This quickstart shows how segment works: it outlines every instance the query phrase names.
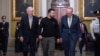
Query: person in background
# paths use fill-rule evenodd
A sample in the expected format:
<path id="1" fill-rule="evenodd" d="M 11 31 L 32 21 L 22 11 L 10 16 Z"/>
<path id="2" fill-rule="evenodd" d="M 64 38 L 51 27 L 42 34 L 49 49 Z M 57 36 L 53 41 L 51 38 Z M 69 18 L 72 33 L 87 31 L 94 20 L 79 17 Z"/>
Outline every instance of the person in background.
<path id="1" fill-rule="evenodd" d="M 21 43 L 19 34 L 20 30 L 19 32 L 20 26 L 20 22 L 17 22 L 16 26 L 15 39 L 15 53 L 19 53 L 22 52 L 22 48 L 23 50 L 22 45 L 22 41 Z"/>
<path id="2" fill-rule="evenodd" d="M 95 40 L 95 46 L 94 44 L 95 48 L 95 51 L 94 56 L 100 56 L 100 10 L 96 10 L 98 11 L 94 11 L 94 13 L 96 16 L 95 20 L 92 20 L 91 24 L 90 25 L 91 34 L 93 38 L 94 42 Z"/>
<path id="3" fill-rule="evenodd" d="M 83 18 L 80 19 L 80 23 L 81 35 L 82 33 L 81 38 L 83 39 L 79 40 L 79 44 L 80 54 L 82 56 L 82 52 L 83 54 L 82 50 L 84 46 L 84 45 L 86 42 L 86 38 L 88 33 L 86 25 L 83 23 Z"/>
<path id="4" fill-rule="evenodd" d="M 66 9 L 66 15 L 61 18 L 60 31 L 60 35 L 61 37 L 60 42 L 62 42 L 64 46 L 64 52 L 65 56 L 75 56 L 75 49 L 76 43 L 79 37 L 80 39 L 81 37 L 81 33 L 80 26 L 80 22 L 79 17 L 73 14 L 73 8 L 69 7 L 67 8 Z"/>
<path id="5" fill-rule="evenodd" d="M 20 40 L 23 44 L 23 56 L 28 56 L 28 52 L 29 49 L 29 53 L 30 55 L 29 56 L 34 56 L 35 56 L 36 48 L 36 44 L 38 37 L 38 17 L 34 16 L 34 8 L 32 7 L 27 7 L 26 12 L 27 10 L 27 15 L 23 17 L 22 18 L 20 22 Z"/>
<path id="6" fill-rule="evenodd" d="M 9 34 L 9 24 L 6 20 L 6 16 L 2 16 L 2 18 L 1 16 L 2 22 L 0 22 L 0 27 L 1 35 L 0 33 L 1 37 L 0 35 L 1 41 L 1 42 L 2 46 L 1 44 L 2 48 L 1 46 L 3 52 L 3 56 L 6 56 L 7 51 L 7 47 Z"/>
<path id="7" fill-rule="evenodd" d="M 58 26 L 58 23 L 57 20 L 54 17 L 55 16 L 55 10 L 54 9 L 50 9 L 48 10 L 48 16 L 42 19 L 41 23 L 40 23 L 40 27 L 39 27 L 39 39 L 42 39 L 43 56 L 54 56 L 54 50 L 55 50 L 55 37 L 58 39 L 59 39 L 60 36 L 59 36 L 59 26 Z M 43 30 L 43 31 L 42 30 Z M 42 31 L 42 32 L 41 32 Z"/>

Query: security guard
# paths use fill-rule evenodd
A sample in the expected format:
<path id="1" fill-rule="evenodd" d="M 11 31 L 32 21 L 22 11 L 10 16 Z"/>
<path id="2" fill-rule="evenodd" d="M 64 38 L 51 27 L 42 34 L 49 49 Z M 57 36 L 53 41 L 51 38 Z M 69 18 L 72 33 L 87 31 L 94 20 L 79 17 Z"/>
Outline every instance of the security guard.
<path id="1" fill-rule="evenodd" d="M 94 13 L 96 16 L 95 20 L 92 21 L 90 25 L 91 30 L 91 34 L 95 42 L 95 52 L 94 56 L 100 56 L 100 10 L 95 11 Z"/>

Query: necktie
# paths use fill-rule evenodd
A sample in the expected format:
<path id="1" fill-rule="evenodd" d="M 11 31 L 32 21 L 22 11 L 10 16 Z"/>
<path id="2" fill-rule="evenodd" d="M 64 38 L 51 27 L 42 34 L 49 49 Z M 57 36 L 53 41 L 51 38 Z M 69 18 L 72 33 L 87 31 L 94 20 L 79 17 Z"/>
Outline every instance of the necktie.
<path id="1" fill-rule="evenodd" d="M 84 33 L 84 28 L 82 22 L 80 25 L 81 32 Z"/>

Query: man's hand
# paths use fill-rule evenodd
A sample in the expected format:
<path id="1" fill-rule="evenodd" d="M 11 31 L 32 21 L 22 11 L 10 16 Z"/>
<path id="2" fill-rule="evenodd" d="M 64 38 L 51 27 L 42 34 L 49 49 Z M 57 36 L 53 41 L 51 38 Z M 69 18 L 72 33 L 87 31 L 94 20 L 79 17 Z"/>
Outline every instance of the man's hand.
<path id="1" fill-rule="evenodd" d="M 79 42 L 83 41 L 82 40 L 81 36 L 79 39 Z"/>
<path id="2" fill-rule="evenodd" d="M 20 38 L 21 43 L 22 41 L 23 43 L 23 39 L 24 40 L 22 36 Z"/>
<path id="3" fill-rule="evenodd" d="M 57 43 L 60 43 L 60 39 L 57 39 Z"/>
<path id="4" fill-rule="evenodd" d="M 0 28 L 2 30 L 4 30 L 3 26 L 2 28 Z"/>
<path id="5" fill-rule="evenodd" d="M 96 37 L 95 39 L 92 40 L 96 41 Z"/>
<path id="6" fill-rule="evenodd" d="M 43 38 L 42 35 L 39 35 L 39 39 L 41 40 Z"/>
<path id="7" fill-rule="evenodd" d="M 60 43 L 64 42 L 63 41 L 61 37 L 60 39 Z"/>

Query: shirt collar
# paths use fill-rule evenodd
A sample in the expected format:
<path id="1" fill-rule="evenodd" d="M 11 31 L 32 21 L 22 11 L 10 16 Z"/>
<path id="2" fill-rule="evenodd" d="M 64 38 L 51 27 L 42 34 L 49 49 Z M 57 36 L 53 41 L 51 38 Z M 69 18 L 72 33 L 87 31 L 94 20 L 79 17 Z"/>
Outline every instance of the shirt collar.
<path id="1" fill-rule="evenodd" d="M 4 24 L 7 22 L 2 22 Z"/>
<path id="2" fill-rule="evenodd" d="M 71 17 L 68 17 L 68 20 L 70 18 L 72 21 L 72 15 Z"/>
<path id="3" fill-rule="evenodd" d="M 28 16 L 29 19 L 33 19 L 33 17 L 32 16 Z"/>

